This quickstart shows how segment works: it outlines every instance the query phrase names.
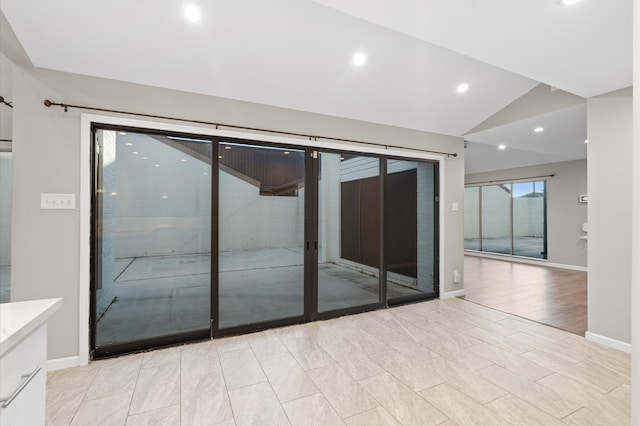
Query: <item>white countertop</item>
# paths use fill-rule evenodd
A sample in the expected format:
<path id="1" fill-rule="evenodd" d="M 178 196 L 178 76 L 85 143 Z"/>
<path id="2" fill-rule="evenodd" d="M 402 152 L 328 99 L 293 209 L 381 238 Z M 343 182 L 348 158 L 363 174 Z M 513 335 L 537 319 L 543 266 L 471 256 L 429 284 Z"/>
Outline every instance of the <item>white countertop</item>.
<path id="1" fill-rule="evenodd" d="M 31 332 L 42 324 L 55 312 L 62 306 L 62 298 L 56 298 L 54 299 L 49 299 L 4 303 L 0 303 L 0 355 L 1 357 Z"/>

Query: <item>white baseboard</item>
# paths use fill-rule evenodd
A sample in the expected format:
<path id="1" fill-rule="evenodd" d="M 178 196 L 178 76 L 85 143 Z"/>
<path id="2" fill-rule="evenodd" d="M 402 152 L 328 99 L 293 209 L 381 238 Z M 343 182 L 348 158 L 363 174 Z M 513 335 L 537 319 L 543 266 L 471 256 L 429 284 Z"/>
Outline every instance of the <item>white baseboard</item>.
<path id="1" fill-rule="evenodd" d="M 632 349 L 632 344 L 613 339 L 597 334 L 587 331 L 585 334 L 585 338 L 590 341 L 618 350 L 628 353 L 631 353 Z"/>
<path id="2" fill-rule="evenodd" d="M 48 360 L 46 365 L 47 371 L 51 371 L 80 366 L 80 356 L 72 356 L 70 357 L 60 358 L 56 359 Z"/>
<path id="3" fill-rule="evenodd" d="M 545 266 L 559 268 L 570 270 L 580 271 L 584 272 L 588 272 L 588 268 L 584 266 L 571 265 L 554 263 L 549 262 L 545 264 Z"/>
<path id="4" fill-rule="evenodd" d="M 527 258 L 518 256 L 496 254 L 492 254 L 484 252 L 472 251 L 465 250 L 464 255 L 472 256 L 512 262 L 559 268 L 578 271 L 587 272 L 588 268 L 585 266 L 570 265 L 550 262 L 544 259 Z"/>
<path id="5" fill-rule="evenodd" d="M 446 292 L 440 295 L 441 300 L 442 299 L 446 299 L 455 297 L 464 296 L 465 294 L 465 290 L 463 289 L 461 290 Z"/>

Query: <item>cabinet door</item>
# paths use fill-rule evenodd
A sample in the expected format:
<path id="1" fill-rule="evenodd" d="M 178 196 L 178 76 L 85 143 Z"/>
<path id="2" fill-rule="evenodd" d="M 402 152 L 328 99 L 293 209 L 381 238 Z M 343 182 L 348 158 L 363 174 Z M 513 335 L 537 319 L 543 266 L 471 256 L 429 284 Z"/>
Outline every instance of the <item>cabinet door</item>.
<path id="1" fill-rule="evenodd" d="M 3 356 L 0 362 L 0 394 L 2 398 L 10 396 L 18 389 L 25 379 L 23 376 L 30 375 L 39 368 L 40 369 L 6 408 L 0 408 L 0 425 L 45 425 L 46 349 L 47 328 L 45 324 L 38 328 Z"/>

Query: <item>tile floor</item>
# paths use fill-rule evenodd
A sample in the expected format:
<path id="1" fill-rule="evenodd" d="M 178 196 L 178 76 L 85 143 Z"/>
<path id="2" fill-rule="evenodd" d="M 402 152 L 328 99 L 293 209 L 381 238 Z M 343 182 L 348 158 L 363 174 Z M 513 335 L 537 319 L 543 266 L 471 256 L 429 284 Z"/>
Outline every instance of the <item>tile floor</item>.
<path id="1" fill-rule="evenodd" d="M 581 337 L 456 298 L 432 301 L 334 319 L 93 362 L 87 366 L 49 372 L 47 384 L 47 425 L 340 425 L 502 425 L 622 425 L 630 423 L 630 355 L 591 343 Z"/>

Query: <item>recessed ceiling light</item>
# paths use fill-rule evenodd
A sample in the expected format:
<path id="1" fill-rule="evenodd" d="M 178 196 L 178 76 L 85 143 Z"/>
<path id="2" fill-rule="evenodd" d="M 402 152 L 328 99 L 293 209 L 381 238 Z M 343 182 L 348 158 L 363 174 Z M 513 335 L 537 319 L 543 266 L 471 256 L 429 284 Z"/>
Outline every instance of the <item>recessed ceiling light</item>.
<path id="1" fill-rule="evenodd" d="M 462 84 L 458 85 L 457 90 L 458 93 L 464 93 L 468 91 L 469 87 L 470 86 L 466 83 L 460 83 Z"/>
<path id="2" fill-rule="evenodd" d="M 544 128 L 542 127 L 537 127 L 532 130 L 536 133 L 540 133 L 544 131 Z"/>
<path id="3" fill-rule="evenodd" d="M 142 157 L 143 160 L 147 160 L 149 158 L 145 156 Z"/>
<path id="4" fill-rule="evenodd" d="M 502 144 L 497 147 L 501 150 L 505 150 L 506 149 L 506 145 Z"/>
<path id="5" fill-rule="evenodd" d="M 586 145 L 588 143 L 588 139 L 585 139 L 584 142 Z"/>
<path id="6" fill-rule="evenodd" d="M 160 167 L 160 164 L 155 164 L 155 167 Z"/>
<path id="7" fill-rule="evenodd" d="M 201 15 L 200 13 L 200 9 L 194 5 L 190 4 L 191 5 L 186 5 L 184 9 L 184 15 L 186 19 L 192 22 L 196 22 L 200 20 Z"/>
<path id="8" fill-rule="evenodd" d="M 224 148 L 227 150 L 231 150 L 232 149 L 231 146 L 225 146 Z"/>
<path id="9" fill-rule="evenodd" d="M 221 159 L 224 157 L 221 155 L 219 155 L 218 158 Z"/>
<path id="10" fill-rule="evenodd" d="M 283 154 L 286 155 L 290 154 L 290 152 L 288 151 L 284 151 Z"/>
<path id="11" fill-rule="evenodd" d="M 118 134 L 123 136 L 127 134 L 127 133 L 123 131 L 119 131 Z"/>
<path id="12" fill-rule="evenodd" d="M 128 146 L 132 146 L 133 144 L 129 142 L 127 142 L 126 145 Z"/>
<path id="13" fill-rule="evenodd" d="M 181 162 L 185 162 L 188 160 L 184 159 L 181 159 Z"/>
<path id="14" fill-rule="evenodd" d="M 133 155 L 137 155 L 140 153 L 136 151 L 133 151 L 132 153 Z"/>
<path id="15" fill-rule="evenodd" d="M 362 52 L 357 52 L 353 57 L 353 61 L 354 65 L 358 66 L 362 66 L 366 61 L 366 57 L 364 53 Z"/>
<path id="16" fill-rule="evenodd" d="M 582 1 L 583 0 L 558 0 L 558 3 L 562 5 L 571 5 L 576 4 Z"/>

